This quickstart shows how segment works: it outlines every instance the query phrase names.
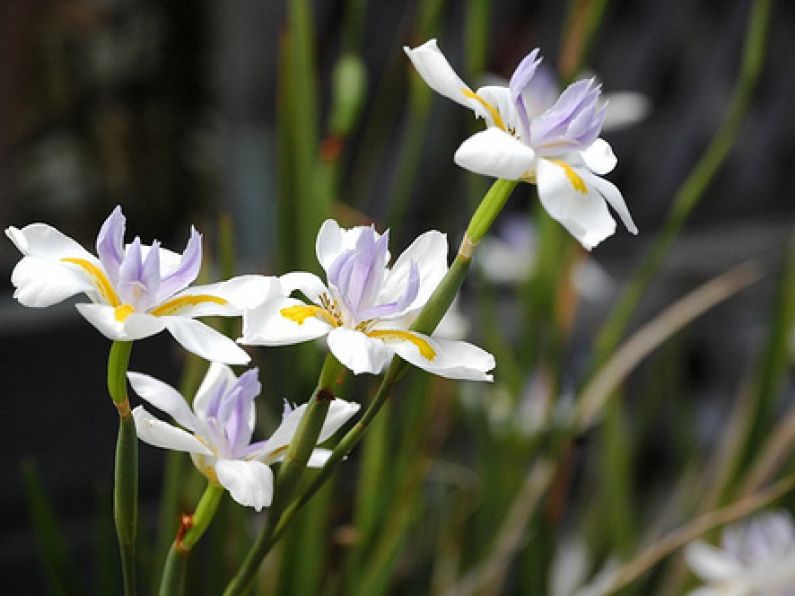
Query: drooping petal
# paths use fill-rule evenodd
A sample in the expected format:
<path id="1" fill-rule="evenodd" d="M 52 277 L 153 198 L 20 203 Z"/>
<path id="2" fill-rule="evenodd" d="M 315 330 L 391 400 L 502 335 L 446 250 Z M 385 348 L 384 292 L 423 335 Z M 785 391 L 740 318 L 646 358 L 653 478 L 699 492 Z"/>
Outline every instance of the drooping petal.
<path id="1" fill-rule="evenodd" d="M 329 332 L 331 325 L 313 314 L 319 312 L 319 307 L 306 305 L 299 300 L 291 298 L 276 298 L 266 302 L 255 308 L 245 310 L 243 316 L 243 337 L 238 341 L 245 345 L 263 345 L 267 346 L 290 345 L 318 338 Z"/>
<path id="2" fill-rule="evenodd" d="M 179 264 L 175 268 L 163 272 L 163 274 L 157 299 L 160 302 L 179 291 L 190 285 L 197 277 L 201 268 L 202 255 L 201 234 L 193 227 L 191 227 L 190 235 L 185 249 L 180 258 Z"/>
<path id="3" fill-rule="evenodd" d="M 207 455 L 212 455 L 211 451 L 193 435 L 183 430 L 155 418 L 140 405 L 132 411 L 138 438 L 147 443 L 154 446 L 177 451 Z"/>
<path id="4" fill-rule="evenodd" d="M 601 195 L 617 213 L 628 230 L 633 234 L 638 234 L 638 230 L 632 218 L 628 208 L 619 189 L 615 185 L 608 181 L 597 176 L 586 177 L 590 185 L 595 186 Z"/>
<path id="5" fill-rule="evenodd" d="M 504 131 L 494 128 L 489 128 L 473 135 L 463 142 L 454 155 L 454 160 L 457 165 L 479 174 L 513 180 L 518 180 L 528 176 L 535 162 L 535 152 L 531 148 Z"/>
<path id="6" fill-rule="evenodd" d="M 384 281 L 383 289 L 379 295 L 378 302 L 387 302 L 399 300 L 410 280 L 411 264 L 416 263 L 419 273 L 419 285 L 416 298 L 394 316 L 400 316 L 404 313 L 424 306 L 428 299 L 448 270 L 448 245 L 446 235 L 435 230 L 431 230 L 420 235 L 397 259 Z"/>
<path id="7" fill-rule="evenodd" d="M 81 292 L 92 292 L 94 287 L 88 278 L 80 273 L 78 269 L 66 266 L 64 264 L 36 257 L 23 257 L 12 271 L 11 281 L 15 288 L 14 296 L 22 305 L 30 307 L 45 307 L 53 305 Z"/>
<path id="8" fill-rule="evenodd" d="M 543 206 L 551 216 L 562 224 L 585 248 L 589 250 L 614 233 L 617 225 L 609 213 L 604 199 L 597 189 L 587 185 L 583 177 L 587 177 L 587 173 L 581 169 L 576 170 L 567 164 L 541 159 L 538 164 L 537 171 L 538 194 Z"/>
<path id="9" fill-rule="evenodd" d="M 193 404 L 193 409 L 198 419 L 204 424 L 207 417 L 207 411 L 209 403 L 219 387 L 231 387 L 236 380 L 236 376 L 228 366 L 219 362 L 211 362 L 209 367 L 194 397 Z"/>
<path id="10" fill-rule="evenodd" d="M 416 366 L 434 374 L 451 379 L 485 381 L 492 381 L 493 377 L 489 372 L 495 368 L 495 359 L 491 354 L 482 349 L 467 342 L 434 338 L 414 332 L 410 332 L 421 344 L 416 341 L 409 341 L 398 336 L 388 341 L 386 345 L 401 357 Z M 428 346 L 433 352 L 427 351 Z"/>
<path id="11" fill-rule="evenodd" d="M 327 337 L 329 349 L 340 362 L 355 374 L 367 373 L 376 374 L 380 373 L 388 362 L 391 354 L 381 341 L 370 338 L 359 331 L 340 327 L 332 330 Z"/>
<path id="12" fill-rule="evenodd" d="M 121 210 L 121 206 L 117 205 L 102 225 L 98 234 L 96 244 L 97 253 L 105 269 L 112 279 L 117 279 L 119 268 L 124 258 L 124 238 L 126 219 Z"/>
<path id="13" fill-rule="evenodd" d="M 39 223 L 34 223 L 19 229 L 13 226 L 6 228 L 5 232 L 7 236 L 24 256 L 29 256 L 57 262 L 65 258 L 76 258 L 83 259 L 96 266 L 100 266 L 99 260 L 85 249 L 78 243 L 51 226 Z"/>
<path id="14" fill-rule="evenodd" d="M 271 504 L 273 496 L 273 474 L 269 467 L 261 462 L 223 459 L 219 459 L 215 465 L 215 470 L 219 483 L 227 489 L 233 499 L 242 505 L 252 507 L 257 511 Z"/>
<path id="15" fill-rule="evenodd" d="M 580 152 L 580 154 L 588 168 L 597 175 L 604 175 L 613 170 L 617 163 L 617 159 L 612 150 L 611 146 L 600 138 L 595 141 L 586 149 Z"/>
<path id="16" fill-rule="evenodd" d="M 461 79 L 453 69 L 438 47 L 436 39 L 432 39 L 414 49 L 404 46 L 404 51 L 423 80 L 436 92 L 456 102 L 475 111 L 478 115 L 485 118 L 487 113 L 480 103 L 471 98 L 472 91 Z"/>
<path id="17" fill-rule="evenodd" d="M 310 301 L 316 304 L 320 304 L 320 296 L 324 294 L 330 295 L 330 291 L 319 277 L 311 273 L 305 272 L 290 272 L 279 277 L 280 282 L 285 296 L 289 296 L 293 291 L 299 291 Z"/>
<path id="18" fill-rule="evenodd" d="M 228 364 L 238 365 L 247 364 L 250 360 L 249 355 L 233 341 L 224 335 L 201 322 L 190 318 L 175 316 L 159 317 L 174 338 L 187 350 L 207 360 L 222 362 Z"/>
<path id="19" fill-rule="evenodd" d="M 332 436 L 349 420 L 360 410 L 360 404 L 347 401 L 337 398 L 331 402 L 327 415 L 320 432 L 317 443 L 321 444 Z"/>
<path id="20" fill-rule="evenodd" d="M 704 542 L 697 541 L 689 544 L 685 550 L 685 557 L 690 567 L 702 578 L 708 581 L 719 581 L 738 576 L 743 570 L 740 565 L 717 548 Z"/>
<path id="21" fill-rule="evenodd" d="M 77 304 L 76 307 L 80 314 L 85 318 L 106 337 L 112 340 L 125 341 L 136 341 L 156 334 L 166 329 L 166 322 L 162 319 L 147 314 L 139 313 L 128 314 L 120 318 L 117 309 L 111 306 L 100 304 Z"/>
<path id="22" fill-rule="evenodd" d="M 170 385 L 148 375 L 136 372 L 128 372 L 127 376 L 132 387 L 139 396 L 160 410 L 170 415 L 178 424 L 194 433 L 198 431 L 197 421 L 190 407 L 182 395 Z"/>

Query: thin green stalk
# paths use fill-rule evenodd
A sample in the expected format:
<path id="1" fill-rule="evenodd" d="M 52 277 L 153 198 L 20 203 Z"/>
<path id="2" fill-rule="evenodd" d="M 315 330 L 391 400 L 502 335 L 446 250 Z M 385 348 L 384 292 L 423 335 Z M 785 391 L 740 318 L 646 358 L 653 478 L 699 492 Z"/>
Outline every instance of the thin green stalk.
<path id="1" fill-rule="evenodd" d="M 215 515 L 225 491 L 220 485 L 209 482 L 192 516 L 186 516 L 182 521 L 176 537 L 168 553 L 161 580 L 159 596 L 176 596 L 184 593 L 185 577 L 188 556 L 191 550 L 206 531 Z"/>
<path id="2" fill-rule="evenodd" d="M 334 390 L 342 371 L 342 366 L 330 353 L 326 358 L 320 374 L 317 386 L 310 400 L 283 462 L 276 481 L 274 500 L 269 512 L 265 527 L 251 548 L 238 571 L 228 585 L 224 593 L 227 596 L 243 593 L 251 582 L 261 562 L 270 548 L 275 527 L 296 485 L 316 444 L 331 401 L 334 397 Z"/>
<path id="3" fill-rule="evenodd" d="M 126 390 L 126 375 L 133 342 L 114 341 L 111 347 L 108 362 L 108 390 L 119 415 L 119 429 L 115 457 L 114 517 L 120 549 L 124 588 L 124 593 L 128 596 L 136 594 L 135 559 L 135 546 L 138 518 L 138 440 Z"/>

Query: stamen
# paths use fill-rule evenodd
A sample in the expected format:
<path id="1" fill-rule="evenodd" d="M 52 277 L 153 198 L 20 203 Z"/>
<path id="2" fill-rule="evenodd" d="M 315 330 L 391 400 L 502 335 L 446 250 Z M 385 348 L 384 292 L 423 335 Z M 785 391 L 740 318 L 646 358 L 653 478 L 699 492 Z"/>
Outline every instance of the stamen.
<path id="1" fill-rule="evenodd" d="M 339 327 L 340 323 L 336 320 L 330 312 L 320 307 L 312 305 L 294 305 L 296 306 L 287 307 L 280 310 L 280 314 L 284 317 L 300 325 L 301 325 L 309 318 L 314 317 L 324 321 L 334 327 Z"/>
<path id="2" fill-rule="evenodd" d="M 466 88 L 462 88 L 461 91 L 467 98 L 476 100 L 488 111 L 497 127 L 504 131 L 509 132 L 498 110 L 492 105 L 476 93 Z"/>
<path id="3" fill-rule="evenodd" d="M 375 330 L 365 333 L 370 337 L 381 339 L 383 341 L 407 341 L 413 344 L 419 351 L 423 357 L 430 361 L 434 360 L 436 356 L 436 352 L 428 342 L 422 338 L 408 331 L 396 330 Z"/>
<path id="4" fill-rule="evenodd" d="M 549 160 L 561 167 L 575 190 L 583 194 L 587 193 L 588 189 L 584 181 L 574 170 L 570 165 L 560 160 Z"/>
<path id="5" fill-rule="evenodd" d="M 198 294 L 194 295 L 188 295 L 175 298 L 167 301 L 152 309 L 149 313 L 155 316 L 164 316 L 171 315 L 186 307 L 193 306 L 204 303 L 212 303 L 220 305 L 227 305 L 228 301 L 220 297 L 207 294 Z"/>
<path id="6" fill-rule="evenodd" d="M 114 308 L 114 316 L 117 322 L 123 323 L 135 310 L 133 306 L 129 304 L 122 304 Z"/>
<path id="7" fill-rule="evenodd" d="M 90 276 L 99 293 L 109 305 L 116 307 L 121 305 L 121 301 L 119 298 L 110 281 L 101 269 L 87 260 L 79 258 L 62 258 L 61 261 L 79 266 Z"/>

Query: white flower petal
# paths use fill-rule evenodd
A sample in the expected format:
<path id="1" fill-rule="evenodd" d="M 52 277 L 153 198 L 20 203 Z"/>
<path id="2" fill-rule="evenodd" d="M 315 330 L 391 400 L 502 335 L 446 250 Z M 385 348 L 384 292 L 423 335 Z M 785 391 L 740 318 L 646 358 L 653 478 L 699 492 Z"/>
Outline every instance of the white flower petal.
<path id="1" fill-rule="evenodd" d="M 320 296 L 324 294 L 330 294 L 329 290 L 319 277 L 311 273 L 305 272 L 292 272 L 281 276 L 279 279 L 284 291 L 283 295 L 288 296 L 294 291 L 300 291 L 307 299 L 316 304 L 320 303 Z"/>
<path id="2" fill-rule="evenodd" d="M 265 301 L 284 294 L 277 277 L 258 275 L 242 275 L 219 283 L 195 286 L 190 287 L 167 300 L 167 302 L 176 301 L 194 296 L 209 296 L 223 299 L 226 304 L 220 304 L 209 300 L 191 304 L 189 300 L 176 311 L 169 313 L 181 316 L 195 317 L 204 316 L 239 316 L 245 308 L 253 308 Z"/>
<path id="3" fill-rule="evenodd" d="M 597 176 L 586 177 L 589 183 L 595 187 L 608 203 L 618 214 L 627 229 L 633 234 L 638 234 L 638 230 L 632 218 L 628 208 L 620 191 L 615 185 L 608 181 Z"/>
<path id="4" fill-rule="evenodd" d="M 207 455 L 212 455 L 211 451 L 193 435 L 172 425 L 157 419 L 147 412 L 141 405 L 133 409 L 132 413 L 136 427 L 138 438 L 147 443 L 154 446 L 177 451 Z"/>
<path id="5" fill-rule="evenodd" d="M 293 438 L 303 415 L 307 408 L 307 404 L 303 404 L 291 411 L 283 418 L 280 424 L 271 436 L 252 457 L 263 460 L 267 463 L 281 460 Z M 332 401 L 320 432 L 317 443 L 322 443 L 328 439 L 360 409 L 360 404 L 336 398 Z"/>
<path id="6" fill-rule="evenodd" d="M 277 298 L 268 301 L 253 309 L 245 310 L 243 316 L 243 337 L 238 341 L 245 345 L 263 345 L 267 346 L 290 345 L 318 338 L 326 334 L 332 328 L 328 323 L 313 316 L 309 316 L 299 323 L 284 316 L 281 312 L 284 308 L 306 306 L 302 301 L 291 298 Z"/>
<path id="7" fill-rule="evenodd" d="M 143 313 L 131 313 L 121 322 L 116 317 L 116 309 L 112 306 L 101 304 L 77 304 L 76 307 L 80 314 L 85 318 L 108 339 L 122 341 L 136 341 L 156 334 L 166 329 L 166 323 L 164 319 Z"/>
<path id="8" fill-rule="evenodd" d="M 495 359 L 491 354 L 472 344 L 461 341 L 432 338 L 416 332 L 410 332 L 420 341 L 430 346 L 434 354 L 433 358 L 429 358 L 422 354 L 416 344 L 407 340 L 388 340 L 388 347 L 408 362 L 431 373 L 447 378 L 463 380 L 492 381 L 493 377 L 489 372 L 495 368 Z"/>
<path id="9" fill-rule="evenodd" d="M 535 158 L 535 152 L 531 148 L 502 130 L 492 127 L 474 134 L 462 143 L 454 155 L 454 160 L 457 165 L 476 173 L 484 175 L 513 180 L 525 178 L 531 173 Z"/>
<path id="10" fill-rule="evenodd" d="M 605 175 L 614 169 L 617 163 L 617 159 L 612 150 L 611 146 L 600 138 L 595 141 L 585 150 L 580 152 L 580 154 L 588 168 L 595 173 L 599 175 Z"/>
<path id="11" fill-rule="evenodd" d="M 390 358 L 391 354 L 382 341 L 373 339 L 358 331 L 340 327 L 332 330 L 327 337 L 329 349 L 339 361 L 356 375 L 364 373 L 378 374 L 383 370 Z"/>
<path id="12" fill-rule="evenodd" d="M 220 362 L 212 362 L 209 367 L 194 397 L 193 404 L 193 409 L 198 419 L 204 424 L 206 417 L 206 408 L 217 387 L 224 384 L 227 389 L 231 388 L 237 378 L 231 369 L 226 365 Z"/>
<path id="13" fill-rule="evenodd" d="M 603 197 L 597 189 L 586 185 L 587 189 L 585 193 L 576 189 L 562 166 L 545 159 L 540 159 L 537 168 L 538 195 L 544 207 L 551 216 L 562 224 L 585 248 L 589 250 L 614 233 L 616 225 L 608 210 Z M 585 183 L 584 177 L 590 178 L 584 170 L 568 167 L 574 176 Z"/>
<path id="14" fill-rule="evenodd" d="M 250 360 L 249 355 L 233 341 L 224 335 L 201 322 L 190 318 L 176 316 L 160 317 L 174 338 L 187 350 L 205 359 L 230 364 L 238 365 L 247 364 Z"/>
<path id="15" fill-rule="evenodd" d="M 497 110 L 505 126 L 514 128 L 521 133 L 521 125 L 515 103 L 511 97 L 511 93 L 509 88 L 505 86 L 497 86 L 493 85 L 479 88 L 476 94 Z M 497 126 L 490 112 L 486 119 L 488 127 Z"/>
<path id="16" fill-rule="evenodd" d="M 41 258 L 52 261 L 59 261 L 64 258 L 77 258 L 84 259 L 95 265 L 99 265 L 99 260 L 74 240 L 49 225 L 40 223 L 35 223 L 25 226 L 21 230 L 15 227 L 9 227 L 5 229 L 6 234 L 23 255 Z"/>
<path id="17" fill-rule="evenodd" d="M 309 459 L 307 462 L 307 467 L 312 468 L 323 468 L 331 455 L 332 451 L 328 449 L 316 448 L 311 454 Z"/>
<path id="18" fill-rule="evenodd" d="M 640 93 L 627 91 L 607 92 L 602 94 L 602 98 L 606 106 L 605 117 L 602 128 L 606 131 L 613 131 L 628 127 L 644 119 L 651 109 L 651 103 L 648 97 Z"/>
<path id="19" fill-rule="evenodd" d="M 448 246 L 446 234 L 434 230 L 421 234 L 398 258 L 386 277 L 377 302 L 383 304 L 399 299 L 405 290 L 412 262 L 417 263 L 420 279 L 418 295 L 408 307 L 394 316 L 400 317 L 403 313 L 423 307 L 448 270 Z"/>
<path id="20" fill-rule="evenodd" d="M 478 102 L 468 97 L 464 92 L 471 92 L 471 90 L 456 73 L 438 47 L 436 39 L 432 39 L 413 49 L 406 46 L 403 49 L 422 79 L 436 92 L 464 106 L 474 110 L 480 117 L 486 117 L 486 112 Z"/>
<path id="21" fill-rule="evenodd" d="M 197 421 L 190 406 L 178 391 L 166 383 L 145 374 L 134 372 L 128 372 L 127 376 L 134 391 L 143 399 L 162 411 L 170 415 L 181 426 L 195 433 L 198 429 Z"/>
<path id="22" fill-rule="evenodd" d="M 237 460 L 219 459 L 215 465 L 215 470 L 219 483 L 227 489 L 233 499 L 242 505 L 252 507 L 257 511 L 271 504 L 273 495 L 273 474 L 269 467 L 261 462 Z"/>
<path id="23" fill-rule="evenodd" d="M 685 557 L 691 569 L 703 579 L 709 581 L 716 581 L 730 579 L 742 574 L 743 570 L 734 560 L 724 554 L 720 549 L 701 541 L 690 543 L 685 550 Z"/>
<path id="24" fill-rule="evenodd" d="M 365 227 L 359 226 L 348 229 L 341 228 L 336 221 L 329 219 L 324 222 L 319 230 L 316 242 L 316 254 L 319 262 L 325 271 L 328 271 L 332 264 L 343 251 L 354 248 L 360 235 Z"/>
<path id="25" fill-rule="evenodd" d="M 85 276 L 80 275 L 76 268 L 66 266 L 61 263 L 36 257 L 23 257 L 15 267 L 11 276 L 11 281 L 15 288 L 14 297 L 23 305 L 29 307 L 46 307 L 60 302 L 81 292 L 90 292 L 94 290 L 93 286 Z"/>

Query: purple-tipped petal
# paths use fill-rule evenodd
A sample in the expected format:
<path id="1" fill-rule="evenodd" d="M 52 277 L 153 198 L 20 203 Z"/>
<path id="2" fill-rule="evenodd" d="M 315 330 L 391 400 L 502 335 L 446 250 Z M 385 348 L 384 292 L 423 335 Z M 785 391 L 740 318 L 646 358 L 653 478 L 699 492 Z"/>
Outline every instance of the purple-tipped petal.
<path id="1" fill-rule="evenodd" d="M 190 236 L 185 249 L 182 254 L 181 260 L 177 268 L 167 274 L 162 278 L 158 295 L 158 303 L 162 301 L 188 286 L 195 280 L 199 273 L 201 267 L 202 255 L 201 234 L 192 226 Z"/>
<path id="2" fill-rule="evenodd" d="M 510 79 L 509 86 L 512 98 L 515 100 L 520 97 L 527 87 L 534 76 L 537 68 L 542 60 L 538 55 L 540 50 L 536 48 L 527 55 L 518 65 Z"/>
<path id="3" fill-rule="evenodd" d="M 112 280 L 116 279 L 118 275 L 118 271 L 124 258 L 124 238 L 126 219 L 122 212 L 121 207 L 117 205 L 102 225 L 98 234 L 96 244 L 97 253 L 106 271 Z"/>

